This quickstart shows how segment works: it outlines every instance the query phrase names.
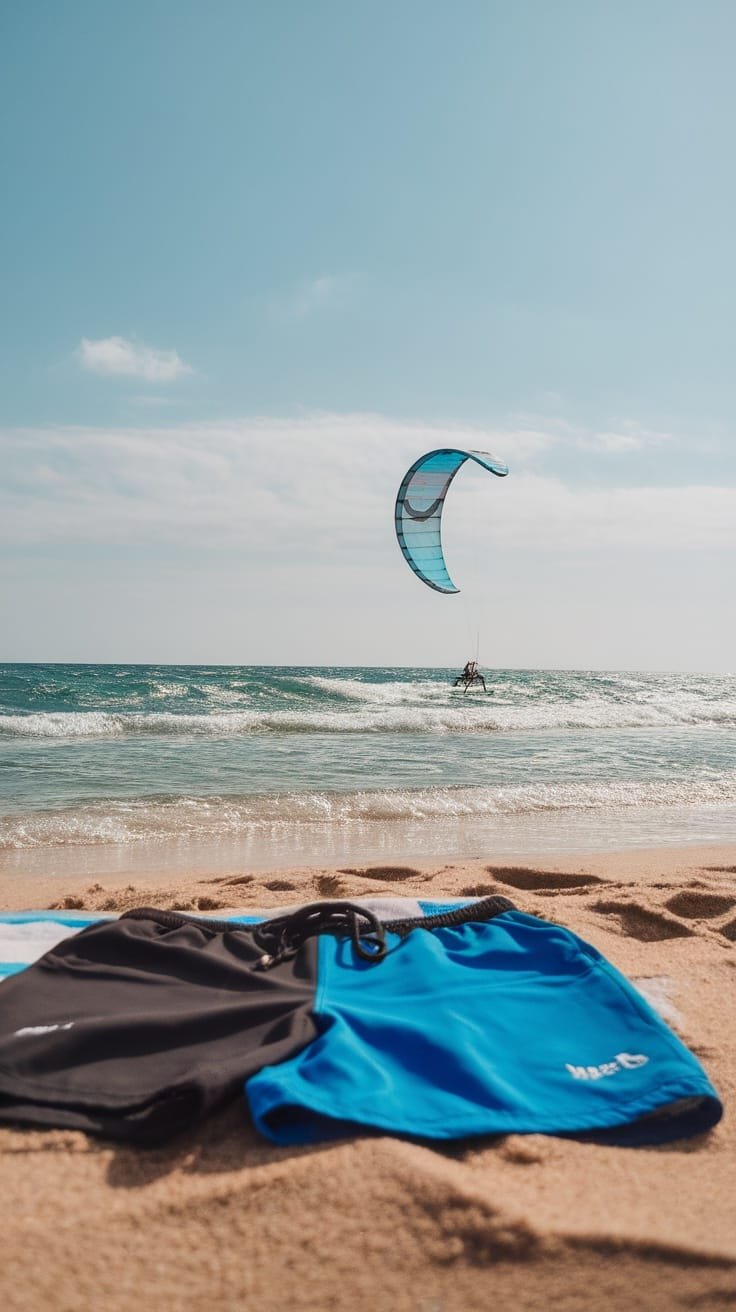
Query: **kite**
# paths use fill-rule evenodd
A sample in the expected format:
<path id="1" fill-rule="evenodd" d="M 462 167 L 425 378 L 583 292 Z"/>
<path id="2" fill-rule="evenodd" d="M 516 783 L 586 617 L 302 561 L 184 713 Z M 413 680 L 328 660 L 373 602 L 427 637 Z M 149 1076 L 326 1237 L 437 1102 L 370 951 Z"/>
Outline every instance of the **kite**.
<path id="1" fill-rule="evenodd" d="M 411 569 L 428 586 L 442 593 L 451 594 L 459 591 L 449 576 L 443 554 L 441 539 L 441 519 L 445 498 L 453 478 L 462 465 L 469 459 L 501 478 L 508 474 L 508 466 L 488 453 L 482 451 L 444 448 L 425 453 L 408 470 L 401 483 L 395 504 L 395 528 L 400 548 Z"/>

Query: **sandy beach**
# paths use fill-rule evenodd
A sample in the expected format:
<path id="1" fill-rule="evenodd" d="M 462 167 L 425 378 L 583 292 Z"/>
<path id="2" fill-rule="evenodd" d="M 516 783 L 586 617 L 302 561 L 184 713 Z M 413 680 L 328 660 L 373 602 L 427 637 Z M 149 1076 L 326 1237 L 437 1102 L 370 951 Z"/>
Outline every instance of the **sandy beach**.
<path id="1" fill-rule="evenodd" d="M 736 1312 L 736 340 L 733 146 L 736 1 L 374 3 L 165 0 L 7 0 L 0 10 L 4 204 L 0 208 L 0 1156 L 0 1312 Z"/>
<path id="2" fill-rule="evenodd" d="M 37 877 L 0 887 L 2 910 L 61 907 L 117 911 L 144 905 L 212 912 L 270 908 L 319 898 L 403 895 L 434 899 L 502 892 L 524 911 L 561 922 L 592 943 L 653 999 L 666 1020 L 704 1064 L 726 1107 L 724 1119 L 710 1134 L 653 1148 L 624 1149 L 531 1134 L 434 1146 L 377 1135 L 306 1148 L 278 1148 L 258 1137 L 239 1102 L 166 1147 L 148 1151 L 111 1144 L 69 1131 L 0 1130 L 4 1251 L 0 1297 L 7 1312 L 104 1308 L 109 1312 L 168 1306 L 194 1310 L 388 1308 L 403 1312 L 465 1312 L 470 1309 L 719 1309 L 736 1304 L 736 1139 L 732 1112 L 736 1083 L 733 1007 L 736 959 L 736 847 L 644 849 L 507 863 L 489 859 L 369 867 L 195 873 L 175 883 L 169 875 L 134 883 Z"/>

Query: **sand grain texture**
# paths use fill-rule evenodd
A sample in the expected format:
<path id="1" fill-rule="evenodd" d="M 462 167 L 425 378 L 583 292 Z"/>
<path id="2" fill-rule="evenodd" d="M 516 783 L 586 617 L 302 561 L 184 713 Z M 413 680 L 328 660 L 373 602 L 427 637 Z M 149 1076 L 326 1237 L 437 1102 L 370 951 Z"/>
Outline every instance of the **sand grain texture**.
<path id="1" fill-rule="evenodd" d="M 234 1105 L 167 1147 L 146 1153 L 63 1131 L 0 1130 L 2 1258 L 0 1304 L 5 1312 L 136 1312 L 149 1308 L 210 1312 L 385 1308 L 391 1312 L 471 1312 L 489 1309 L 634 1312 L 736 1308 L 736 1042 L 733 1025 L 736 978 L 736 852 L 731 848 L 651 851 L 518 862 L 437 862 L 434 866 L 264 872 L 236 872 L 214 879 L 201 872 L 178 884 L 80 885 L 39 880 L 21 890 L 0 888 L 4 907 L 76 905 L 115 910 L 137 905 L 177 906 L 201 911 L 261 907 L 328 896 L 418 895 L 426 899 L 502 891 L 523 910 L 559 921 L 589 940 L 643 989 L 703 1062 L 726 1104 L 726 1116 L 712 1134 L 656 1148 L 627 1150 L 533 1135 L 449 1144 L 441 1149 L 379 1135 L 300 1149 L 279 1149 L 258 1138 L 242 1104 Z"/>

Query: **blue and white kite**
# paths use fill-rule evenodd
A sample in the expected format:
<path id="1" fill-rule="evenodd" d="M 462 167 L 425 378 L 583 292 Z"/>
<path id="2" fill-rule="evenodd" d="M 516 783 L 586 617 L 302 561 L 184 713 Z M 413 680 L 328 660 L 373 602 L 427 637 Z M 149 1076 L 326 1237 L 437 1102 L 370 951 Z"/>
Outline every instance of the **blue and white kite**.
<path id="1" fill-rule="evenodd" d="M 413 464 L 404 476 L 396 499 L 395 522 L 397 537 L 403 554 L 413 572 L 430 587 L 442 593 L 451 594 L 459 591 L 450 578 L 444 559 L 441 540 L 441 517 L 446 494 L 457 471 L 469 459 L 501 478 L 509 473 L 507 465 L 486 452 L 444 448 L 426 453 Z"/>

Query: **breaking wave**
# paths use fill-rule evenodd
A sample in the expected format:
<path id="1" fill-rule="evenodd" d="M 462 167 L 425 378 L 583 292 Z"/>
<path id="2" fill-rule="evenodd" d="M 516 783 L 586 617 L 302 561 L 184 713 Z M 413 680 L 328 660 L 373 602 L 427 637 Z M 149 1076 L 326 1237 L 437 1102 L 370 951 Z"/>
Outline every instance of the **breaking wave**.
<path id="1" fill-rule="evenodd" d="M 388 789 L 343 793 L 316 791 L 224 797 L 173 797 L 101 801 L 82 806 L 0 817 L 0 851 L 48 846 L 102 845 L 157 840 L 236 837 L 267 830 L 285 835 L 304 826 L 338 827 L 370 823 L 382 825 L 407 821 L 440 821 L 537 815 L 556 812 L 612 814 L 630 809 L 711 808 L 733 807 L 736 802 L 736 770 L 719 776 L 651 782 L 616 780 L 593 783 L 536 783 L 504 787 Z"/>
<path id="2" fill-rule="evenodd" d="M 736 727 L 736 702 L 696 704 L 665 700 L 660 703 L 628 704 L 588 699 L 570 703 L 546 702 L 519 704 L 473 694 L 473 699 L 433 705 L 409 705 L 397 695 L 391 704 L 359 701 L 356 693 L 353 706 L 347 708 L 215 710 L 199 713 L 120 711 L 34 712 L 0 715 L 0 736 L 20 738 L 116 738 L 146 735 L 166 737 L 229 737 L 241 735 L 303 733 L 340 734 L 371 733 L 414 734 L 478 733 L 571 730 L 605 730 L 699 726 Z"/>

